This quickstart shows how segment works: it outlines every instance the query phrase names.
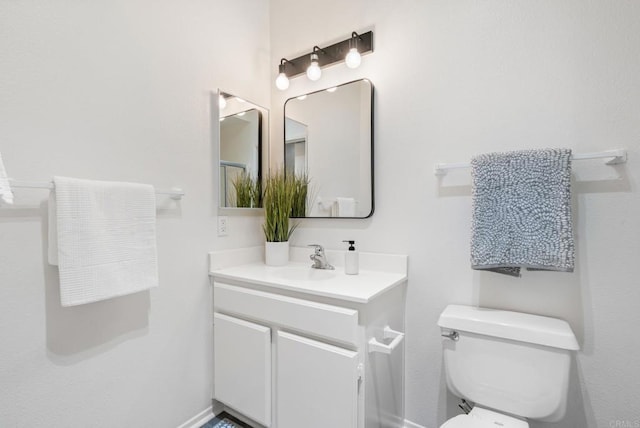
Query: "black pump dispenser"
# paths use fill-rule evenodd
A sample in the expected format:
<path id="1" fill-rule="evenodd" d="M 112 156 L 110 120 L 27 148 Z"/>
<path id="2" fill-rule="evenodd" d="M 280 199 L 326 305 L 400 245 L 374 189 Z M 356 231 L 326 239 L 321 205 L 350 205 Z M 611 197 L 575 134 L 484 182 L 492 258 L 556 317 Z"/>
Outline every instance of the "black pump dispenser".
<path id="1" fill-rule="evenodd" d="M 358 274 L 359 270 L 359 262 L 358 253 L 355 248 L 355 240 L 345 240 L 343 241 L 349 244 L 348 250 L 345 254 L 345 273 L 349 275 L 354 275 Z"/>

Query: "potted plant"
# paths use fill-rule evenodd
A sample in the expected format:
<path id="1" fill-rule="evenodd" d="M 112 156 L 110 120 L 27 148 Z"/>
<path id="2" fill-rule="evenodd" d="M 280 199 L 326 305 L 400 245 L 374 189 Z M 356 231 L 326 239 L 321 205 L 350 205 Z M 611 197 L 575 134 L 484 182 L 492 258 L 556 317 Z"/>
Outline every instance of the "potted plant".
<path id="1" fill-rule="evenodd" d="M 263 204 L 265 219 L 263 226 L 266 241 L 265 244 L 265 261 L 267 265 L 275 266 L 279 266 L 287 264 L 289 257 L 289 239 L 293 232 L 297 228 L 297 223 L 290 222 L 290 218 L 292 211 L 295 192 L 295 177 L 287 176 L 282 169 L 270 173 L 266 178 L 264 183 Z"/>

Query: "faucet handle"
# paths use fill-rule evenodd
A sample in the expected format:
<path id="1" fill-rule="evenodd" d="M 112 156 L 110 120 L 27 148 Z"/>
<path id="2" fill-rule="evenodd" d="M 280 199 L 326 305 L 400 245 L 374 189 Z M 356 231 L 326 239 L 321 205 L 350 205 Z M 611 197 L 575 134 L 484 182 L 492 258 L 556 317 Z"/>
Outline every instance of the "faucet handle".
<path id="1" fill-rule="evenodd" d="M 309 244 L 308 247 L 314 247 L 316 256 L 324 253 L 324 249 L 322 245 L 316 244 Z"/>

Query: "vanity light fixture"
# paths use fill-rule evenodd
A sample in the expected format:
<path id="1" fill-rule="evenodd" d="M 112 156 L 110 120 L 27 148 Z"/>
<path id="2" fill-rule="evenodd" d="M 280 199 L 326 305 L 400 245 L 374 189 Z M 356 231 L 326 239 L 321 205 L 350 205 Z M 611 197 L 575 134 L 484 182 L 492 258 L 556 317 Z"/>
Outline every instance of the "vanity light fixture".
<path id="1" fill-rule="evenodd" d="M 349 68 L 356 68 L 360 65 L 362 60 L 361 55 L 366 53 L 373 52 L 373 32 L 370 31 L 360 34 L 354 31 L 349 38 L 329 46 L 322 48 L 314 46 L 311 53 L 304 54 L 294 59 L 289 60 L 282 58 L 279 65 L 279 73 L 275 81 L 276 87 L 281 90 L 285 90 L 289 88 L 289 79 L 305 73 L 309 79 L 316 82 L 322 75 L 322 68 L 340 62 L 344 61 Z"/>

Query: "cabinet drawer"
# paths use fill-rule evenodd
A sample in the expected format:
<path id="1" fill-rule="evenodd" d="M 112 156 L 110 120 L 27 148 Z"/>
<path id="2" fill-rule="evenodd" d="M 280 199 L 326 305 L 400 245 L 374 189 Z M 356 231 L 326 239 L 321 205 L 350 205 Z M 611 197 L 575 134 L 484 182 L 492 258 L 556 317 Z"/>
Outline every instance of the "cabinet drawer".
<path id="1" fill-rule="evenodd" d="M 358 321 L 358 311 L 351 309 L 299 299 L 221 283 L 214 282 L 214 310 L 245 316 L 252 319 L 267 321 L 276 325 L 351 344 L 357 345 Z"/>

